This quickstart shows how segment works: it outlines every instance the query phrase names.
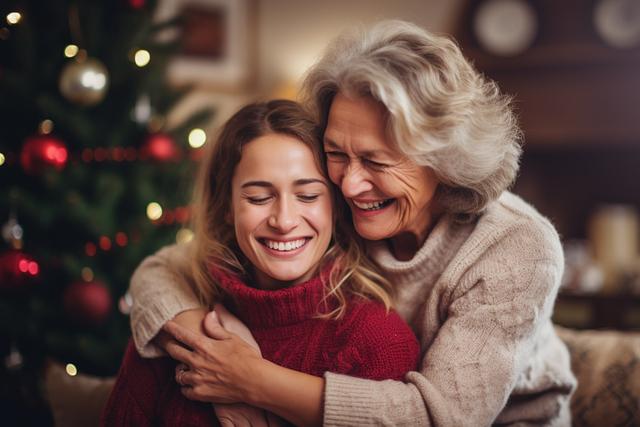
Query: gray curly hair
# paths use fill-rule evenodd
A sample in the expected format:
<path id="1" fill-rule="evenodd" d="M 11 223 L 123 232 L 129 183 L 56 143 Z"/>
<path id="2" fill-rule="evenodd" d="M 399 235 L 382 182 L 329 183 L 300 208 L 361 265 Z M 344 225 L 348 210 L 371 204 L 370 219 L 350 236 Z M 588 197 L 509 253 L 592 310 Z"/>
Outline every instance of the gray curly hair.
<path id="1" fill-rule="evenodd" d="M 433 34 L 413 24 L 397 20 L 381 21 L 368 30 L 361 30 L 338 37 L 328 48 L 320 60 L 309 71 L 303 84 L 302 95 L 306 105 L 313 109 L 324 131 L 333 98 L 339 92 L 349 97 L 370 96 L 383 104 L 388 112 L 387 131 L 390 139 L 400 151 L 420 165 L 431 168 L 440 181 L 437 196 L 439 206 L 446 211 L 457 215 L 461 220 L 482 212 L 488 203 L 494 200 L 513 183 L 518 171 L 522 136 L 511 106 L 511 98 L 501 94 L 495 82 L 486 79 L 465 59 L 456 43 L 449 38 Z"/>

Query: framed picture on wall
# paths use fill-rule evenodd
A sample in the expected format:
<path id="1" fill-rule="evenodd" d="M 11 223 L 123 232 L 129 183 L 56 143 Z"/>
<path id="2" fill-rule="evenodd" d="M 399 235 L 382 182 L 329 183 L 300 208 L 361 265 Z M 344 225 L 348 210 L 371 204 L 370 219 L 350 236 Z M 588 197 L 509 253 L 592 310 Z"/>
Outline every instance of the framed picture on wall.
<path id="1" fill-rule="evenodd" d="M 168 77 L 171 83 L 178 85 L 191 84 L 210 87 L 226 91 L 237 91 L 246 86 L 252 74 L 252 56 L 253 46 L 252 39 L 251 0 L 161 0 L 158 6 L 156 18 L 158 22 L 180 16 L 181 45 L 178 56 L 168 65 Z M 171 38 L 177 34 L 165 35 Z"/>

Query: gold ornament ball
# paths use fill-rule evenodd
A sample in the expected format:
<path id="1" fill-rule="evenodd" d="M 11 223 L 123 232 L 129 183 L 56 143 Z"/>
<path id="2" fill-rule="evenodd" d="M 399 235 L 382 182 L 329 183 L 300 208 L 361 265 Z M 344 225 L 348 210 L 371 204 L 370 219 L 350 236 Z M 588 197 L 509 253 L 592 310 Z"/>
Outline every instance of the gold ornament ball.
<path id="1" fill-rule="evenodd" d="M 98 60 L 92 58 L 88 58 L 83 61 L 74 61 L 69 63 L 64 67 L 60 76 L 59 87 L 63 96 L 70 101 L 76 104 L 84 106 L 92 106 L 102 101 L 106 94 L 109 82 L 109 76 L 106 67 Z"/>

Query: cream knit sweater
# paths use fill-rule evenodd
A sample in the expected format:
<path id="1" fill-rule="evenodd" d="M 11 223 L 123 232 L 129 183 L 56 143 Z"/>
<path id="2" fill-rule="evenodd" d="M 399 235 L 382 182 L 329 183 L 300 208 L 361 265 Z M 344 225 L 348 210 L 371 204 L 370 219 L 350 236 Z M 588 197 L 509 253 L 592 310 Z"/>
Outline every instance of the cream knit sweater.
<path id="1" fill-rule="evenodd" d="M 570 426 L 569 398 L 575 387 L 575 379 L 571 373 L 567 349 L 555 334 L 550 319 L 563 268 L 563 257 L 560 242 L 552 225 L 531 207 L 513 194 L 505 193 L 474 223 L 461 225 L 444 216 L 436 225 L 423 246 L 410 261 L 398 262 L 389 251 L 385 242 L 371 243 L 370 251 L 396 289 L 396 310 L 410 325 L 420 341 L 423 357 L 417 372 L 408 373 L 404 382 L 390 381 L 377 382 L 329 373 L 325 374 L 324 425 L 329 426 L 379 425 L 464 426 L 484 426 L 494 424 Z M 179 247 L 169 247 L 146 259 L 134 274 L 130 291 L 134 301 L 131 319 L 134 339 L 143 356 L 153 356 L 160 353 L 150 342 L 165 322 L 183 310 L 198 307 L 196 299 L 178 283 L 167 267 L 170 262 L 184 262 L 184 250 Z"/>

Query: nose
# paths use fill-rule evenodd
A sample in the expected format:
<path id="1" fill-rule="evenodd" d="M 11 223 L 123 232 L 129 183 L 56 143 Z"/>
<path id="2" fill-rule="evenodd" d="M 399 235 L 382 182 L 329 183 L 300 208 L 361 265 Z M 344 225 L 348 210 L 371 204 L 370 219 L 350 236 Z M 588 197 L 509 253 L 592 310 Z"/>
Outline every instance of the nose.
<path id="1" fill-rule="evenodd" d="M 268 225 L 283 234 L 290 232 L 298 226 L 300 217 L 294 200 L 290 200 L 289 198 L 283 198 L 274 204 L 273 210 L 268 221 Z"/>
<path id="2" fill-rule="evenodd" d="M 357 196 L 373 189 L 373 185 L 369 179 L 367 172 L 363 168 L 359 161 L 352 161 L 345 167 L 340 184 L 340 187 L 344 197 L 349 198 Z"/>

